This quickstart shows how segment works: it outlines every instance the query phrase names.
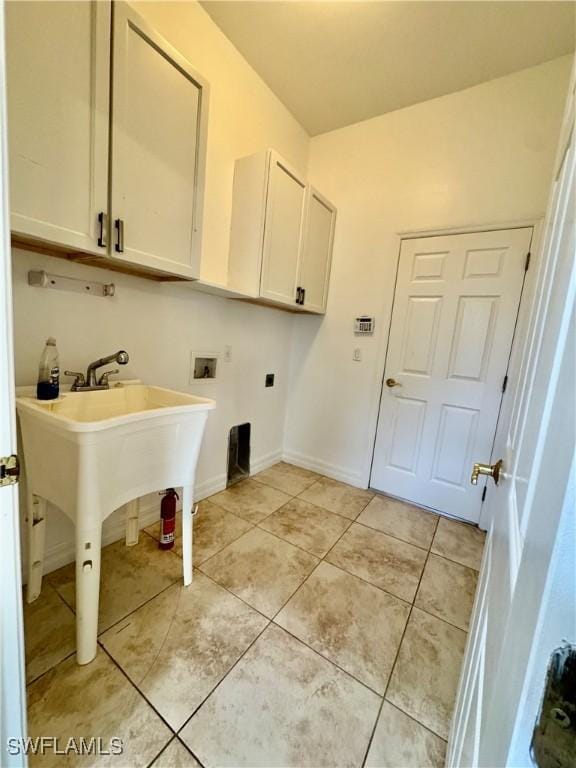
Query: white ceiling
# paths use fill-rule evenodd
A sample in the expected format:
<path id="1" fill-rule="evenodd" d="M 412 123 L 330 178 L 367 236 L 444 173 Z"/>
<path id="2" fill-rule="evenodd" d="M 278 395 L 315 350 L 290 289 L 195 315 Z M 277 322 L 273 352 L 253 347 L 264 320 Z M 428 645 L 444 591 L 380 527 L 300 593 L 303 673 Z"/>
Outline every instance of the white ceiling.
<path id="1" fill-rule="evenodd" d="M 461 2 L 417 2 L 381 0 L 350 2 L 346 0 L 289 2 L 285 1 L 203 0 L 202 5 L 216 23 L 310 134 L 315 135 L 452 92 L 535 65 L 570 52 L 574 47 L 574 19 L 576 4 L 572 2 Z"/>

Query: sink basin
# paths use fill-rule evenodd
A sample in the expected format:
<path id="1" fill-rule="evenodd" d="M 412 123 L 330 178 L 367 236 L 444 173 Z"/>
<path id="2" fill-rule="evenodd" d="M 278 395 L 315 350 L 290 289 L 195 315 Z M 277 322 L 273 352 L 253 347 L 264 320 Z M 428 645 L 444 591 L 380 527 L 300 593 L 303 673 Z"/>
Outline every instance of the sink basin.
<path id="1" fill-rule="evenodd" d="M 186 413 L 191 411 L 206 410 L 216 407 L 214 401 L 167 389 L 141 384 L 117 385 L 109 390 L 64 393 L 59 399 L 51 401 L 43 401 L 30 397 L 22 397 L 17 399 L 18 413 L 25 412 L 62 431 L 77 432 L 101 431 L 122 424 L 145 420 L 154 419 L 161 415 Z"/>
<path id="2" fill-rule="evenodd" d="M 55 401 L 40 401 L 33 397 L 19 396 L 16 401 L 21 430 L 27 485 L 29 546 L 28 601 L 34 600 L 41 591 L 45 527 L 45 507 L 47 500 L 61 509 L 76 525 L 77 658 L 80 664 L 90 662 L 96 653 L 101 534 L 102 523 L 116 508 L 132 503 L 131 524 L 138 531 L 134 501 L 145 494 L 171 487 L 183 487 L 182 509 L 184 584 L 192 581 L 192 534 L 193 490 L 198 457 L 208 413 L 217 404 L 212 400 L 145 384 L 120 384 L 108 390 L 65 393 Z"/>

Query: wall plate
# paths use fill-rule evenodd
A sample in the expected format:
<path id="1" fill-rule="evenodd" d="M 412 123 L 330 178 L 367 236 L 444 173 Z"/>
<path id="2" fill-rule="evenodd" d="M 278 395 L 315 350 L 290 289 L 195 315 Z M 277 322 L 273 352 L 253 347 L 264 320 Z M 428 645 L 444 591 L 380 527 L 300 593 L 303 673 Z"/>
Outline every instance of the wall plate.
<path id="1" fill-rule="evenodd" d="M 357 316 L 354 321 L 354 335 L 359 336 L 371 335 L 374 333 L 375 323 L 375 318 L 371 316 Z"/>
<path id="2" fill-rule="evenodd" d="M 204 384 L 216 381 L 219 376 L 219 369 L 220 353 L 208 352 L 201 352 L 192 351 L 190 359 L 189 380 L 190 385 Z"/>

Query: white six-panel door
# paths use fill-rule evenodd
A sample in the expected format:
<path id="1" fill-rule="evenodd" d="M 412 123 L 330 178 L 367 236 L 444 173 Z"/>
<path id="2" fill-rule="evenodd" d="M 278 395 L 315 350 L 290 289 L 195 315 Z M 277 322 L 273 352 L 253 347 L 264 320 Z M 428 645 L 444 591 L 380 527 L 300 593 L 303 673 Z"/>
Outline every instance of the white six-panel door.
<path id="1" fill-rule="evenodd" d="M 478 522 L 484 482 L 474 487 L 469 483 L 473 461 L 489 462 L 525 272 L 526 258 L 530 247 L 532 227 L 496 231 L 409 239 L 402 241 L 392 319 L 371 479 L 373 488 L 469 521 Z"/>

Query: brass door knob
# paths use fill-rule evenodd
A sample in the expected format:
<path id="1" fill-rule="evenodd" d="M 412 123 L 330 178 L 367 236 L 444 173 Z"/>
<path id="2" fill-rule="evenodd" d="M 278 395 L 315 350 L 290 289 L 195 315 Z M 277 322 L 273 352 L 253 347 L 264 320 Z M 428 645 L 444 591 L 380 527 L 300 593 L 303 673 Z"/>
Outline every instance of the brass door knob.
<path id="1" fill-rule="evenodd" d="M 398 387 L 402 386 L 401 383 L 397 382 L 395 379 L 391 378 L 387 378 L 385 381 L 386 386 L 390 388 Z"/>
<path id="2" fill-rule="evenodd" d="M 502 458 L 495 463 L 496 464 L 491 465 L 479 463 L 474 463 L 471 478 L 471 484 L 477 485 L 479 476 L 484 475 L 492 477 L 496 485 L 498 485 L 503 464 Z"/>

